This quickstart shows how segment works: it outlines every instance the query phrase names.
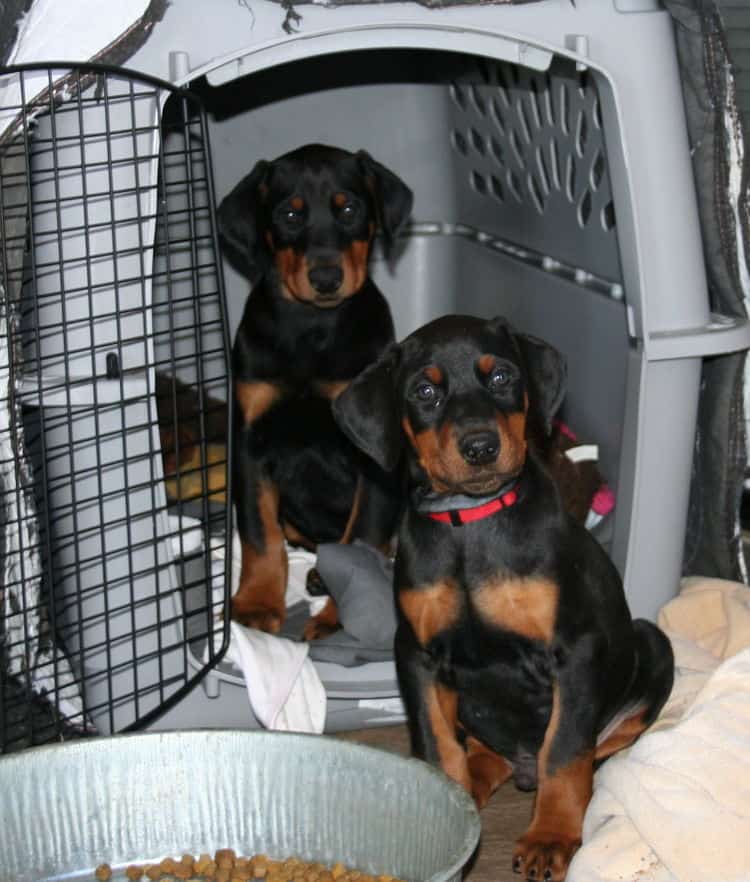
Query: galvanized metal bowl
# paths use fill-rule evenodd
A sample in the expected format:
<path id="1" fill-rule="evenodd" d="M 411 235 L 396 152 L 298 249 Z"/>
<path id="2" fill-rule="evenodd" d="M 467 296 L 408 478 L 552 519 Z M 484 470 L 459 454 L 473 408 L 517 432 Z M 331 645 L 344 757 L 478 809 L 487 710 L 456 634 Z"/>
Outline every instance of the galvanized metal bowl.
<path id="1" fill-rule="evenodd" d="M 457 882 L 479 838 L 479 817 L 469 796 L 460 788 L 427 764 L 356 744 L 318 736 L 261 732 L 203 730 L 115 736 L 36 748 L 0 759 L 0 882 L 19 882 L 93 877 L 93 868 L 105 861 L 115 868 L 228 847 L 242 854 L 262 853 L 281 858 L 292 856 L 329 863 L 341 862 L 373 874 L 390 874 L 415 882 Z"/>

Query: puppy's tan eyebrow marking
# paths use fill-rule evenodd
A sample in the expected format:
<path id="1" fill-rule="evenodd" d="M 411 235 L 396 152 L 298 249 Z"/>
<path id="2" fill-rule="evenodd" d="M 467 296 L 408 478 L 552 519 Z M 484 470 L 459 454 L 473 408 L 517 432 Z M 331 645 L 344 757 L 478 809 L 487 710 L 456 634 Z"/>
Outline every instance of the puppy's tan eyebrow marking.
<path id="1" fill-rule="evenodd" d="M 443 374 L 439 367 L 432 365 L 424 369 L 424 374 L 430 381 L 436 385 L 442 384 L 444 379 Z"/>
<path id="2" fill-rule="evenodd" d="M 299 196 L 295 196 L 290 199 L 290 205 L 293 210 L 297 211 L 301 211 L 305 207 L 305 203 L 303 198 Z"/>
<path id="3" fill-rule="evenodd" d="M 488 375 L 494 367 L 496 363 L 496 357 L 490 354 L 484 354 L 478 359 L 477 365 L 480 372 L 484 375 Z"/>

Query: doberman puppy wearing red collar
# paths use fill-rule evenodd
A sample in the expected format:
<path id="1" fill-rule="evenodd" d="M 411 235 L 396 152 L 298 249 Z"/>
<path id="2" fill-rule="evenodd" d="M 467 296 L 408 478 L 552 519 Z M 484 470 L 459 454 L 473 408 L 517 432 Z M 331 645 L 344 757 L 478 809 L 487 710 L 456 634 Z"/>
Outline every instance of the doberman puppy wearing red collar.
<path id="1" fill-rule="evenodd" d="M 412 193 L 398 177 L 363 151 L 355 153 L 321 145 L 306 145 L 272 161 L 260 161 L 221 203 L 218 214 L 220 232 L 230 260 L 254 282 L 234 343 L 232 361 L 236 408 L 234 492 L 242 558 L 239 588 L 232 601 L 232 617 L 242 624 L 275 633 L 284 622 L 287 563 L 284 540 L 313 549 L 318 543 L 359 539 L 383 547 L 393 535 L 398 502 L 387 476 L 339 431 L 331 415 L 331 402 L 363 368 L 374 360 L 395 337 L 388 303 L 368 275 L 368 257 L 377 228 L 382 234 L 386 253 L 411 213 Z M 336 606 L 330 598 L 326 608 L 304 628 L 307 640 L 321 636 L 338 626 Z"/>
<path id="2" fill-rule="evenodd" d="M 672 689 L 673 657 L 668 639 L 651 622 L 631 619 L 619 575 L 605 552 L 585 529 L 562 509 L 558 491 L 527 441 L 529 425 L 539 419 L 547 429 L 564 393 L 565 366 L 559 352 L 540 340 L 513 332 L 502 318 L 488 321 L 466 316 L 447 316 L 432 322 L 393 346 L 337 399 L 333 411 L 344 432 L 385 469 L 395 469 L 403 456 L 408 474 L 409 504 L 399 532 L 395 574 L 399 622 L 396 640 L 396 660 L 414 754 L 436 764 L 473 794 L 480 808 L 503 782 L 512 777 L 521 789 L 537 789 L 531 824 L 516 845 L 512 867 L 529 880 L 562 880 L 580 842 L 583 817 L 591 795 L 594 764 L 633 742 L 655 718 Z"/>

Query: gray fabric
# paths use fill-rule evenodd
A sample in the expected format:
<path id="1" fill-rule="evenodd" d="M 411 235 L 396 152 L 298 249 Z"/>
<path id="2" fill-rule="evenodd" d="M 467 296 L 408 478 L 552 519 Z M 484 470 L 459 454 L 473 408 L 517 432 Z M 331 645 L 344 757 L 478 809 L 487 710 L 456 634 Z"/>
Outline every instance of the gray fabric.
<path id="1" fill-rule="evenodd" d="M 320 640 L 315 641 L 310 644 L 310 656 L 314 661 L 338 664 L 343 667 L 357 667 L 366 663 L 388 661 L 393 660 L 393 650 L 377 649 L 362 644 L 354 638 L 350 637 L 345 631 L 341 630 Z"/>
<path id="2" fill-rule="evenodd" d="M 741 285 L 736 221 L 728 190 L 730 148 L 734 139 L 744 139 L 741 117 L 737 110 L 734 72 L 719 7 L 730 5 L 724 0 L 664 0 L 674 20 L 677 49 L 680 62 L 707 271 L 711 309 L 728 315 L 745 317 L 746 313 Z M 686 574 L 699 574 L 741 580 L 744 571 L 738 523 L 739 502 L 747 460 L 742 391 L 745 352 L 706 360 L 704 364 L 683 569 Z M 746 197 L 739 206 L 741 235 L 747 255 L 748 210 Z M 748 159 L 742 170 L 743 192 L 747 194 Z"/>
<path id="3" fill-rule="evenodd" d="M 283 30 L 287 33 L 292 33 L 296 31 L 299 24 L 302 20 L 302 16 L 295 10 L 297 6 L 312 3 L 329 7 L 335 7 L 349 5 L 362 5 L 376 3 L 402 2 L 402 0 L 274 0 L 287 12 L 282 23 Z M 540 2 L 540 0 L 411 0 L 419 5 L 431 8 L 445 8 L 460 5 L 467 6 L 491 3 L 495 5 L 523 4 Z M 574 5 L 575 0 L 569 0 Z"/>
<path id="4" fill-rule="evenodd" d="M 704 575 L 743 581 L 745 572 L 741 562 L 743 551 L 742 537 L 737 528 L 746 459 L 743 395 L 745 353 L 737 355 L 707 359 L 703 367 L 699 408 L 683 566 L 684 575 Z"/>
<path id="5" fill-rule="evenodd" d="M 310 644 L 310 655 L 314 660 L 334 662 L 346 666 L 352 666 L 365 662 L 392 659 L 396 622 L 393 586 L 393 563 L 373 547 L 356 540 L 352 545 L 326 544 L 319 546 L 316 567 L 338 607 L 342 629 Z"/>
<path id="6" fill-rule="evenodd" d="M 114 65 L 121 64 L 143 45 L 156 23 L 162 20 L 167 6 L 167 0 L 152 0 L 141 18 L 136 21 L 112 44 L 103 48 L 94 59 Z M 22 16 L 31 9 L 34 0 L 0 0 L 0 64 L 6 63 L 16 41 L 18 32 L 18 24 Z"/>
<path id="7" fill-rule="evenodd" d="M 724 29 L 730 56 L 734 62 L 737 87 L 738 108 L 743 118 L 743 122 L 746 132 L 750 123 L 750 3 L 746 0 L 717 0 L 717 5 Z"/>
<path id="8" fill-rule="evenodd" d="M 21 18 L 31 7 L 33 0 L 0 0 L 0 64 L 5 64 L 16 42 L 18 31 L 18 23 Z"/>

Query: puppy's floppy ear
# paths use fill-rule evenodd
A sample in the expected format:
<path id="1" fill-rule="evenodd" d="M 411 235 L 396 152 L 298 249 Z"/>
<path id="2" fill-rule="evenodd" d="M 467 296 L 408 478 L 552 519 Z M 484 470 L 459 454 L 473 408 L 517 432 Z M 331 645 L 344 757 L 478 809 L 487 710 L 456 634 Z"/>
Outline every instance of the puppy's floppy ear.
<path id="1" fill-rule="evenodd" d="M 545 434 L 549 434 L 552 427 L 552 421 L 564 398 L 566 390 L 567 366 L 564 358 L 558 350 L 544 340 L 530 335 L 515 332 L 504 317 L 498 317 L 490 321 L 490 325 L 496 334 L 508 334 L 513 339 L 521 355 L 526 372 L 529 388 L 529 406 L 532 418 L 537 420 Z"/>
<path id="2" fill-rule="evenodd" d="M 411 213 L 413 201 L 413 193 L 398 176 L 374 159 L 365 150 L 359 150 L 356 155 L 361 169 L 370 187 L 376 202 L 379 223 L 383 235 L 386 252 L 388 254 L 398 234 L 404 226 Z"/>
<path id="3" fill-rule="evenodd" d="M 262 159 L 255 166 L 222 201 L 217 211 L 218 229 L 226 250 L 227 257 L 235 268 L 254 282 L 264 269 L 267 257 L 266 246 L 262 239 L 260 217 L 263 207 L 263 192 L 272 164 Z"/>
<path id="4" fill-rule="evenodd" d="M 515 333 L 514 337 L 523 357 L 528 377 L 530 398 L 529 407 L 547 435 L 551 432 L 553 419 L 565 397 L 567 373 L 567 366 L 564 358 L 558 350 L 543 340 L 526 334 Z"/>
<path id="5" fill-rule="evenodd" d="M 395 375 L 400 359 L 400 347 L 394 343 L 373 363 L 363 370 L 333 402 L 333 414 L 338 425 L 351 441 L 380 465 L 385 471 L 393 471 L 398 464 L 401 448 L 401 428 L 399 418 L 400 409 L 396 394 Z"/>

